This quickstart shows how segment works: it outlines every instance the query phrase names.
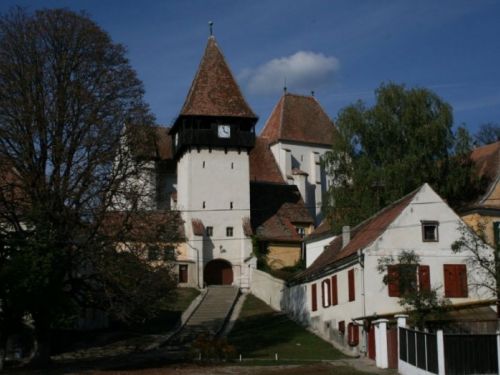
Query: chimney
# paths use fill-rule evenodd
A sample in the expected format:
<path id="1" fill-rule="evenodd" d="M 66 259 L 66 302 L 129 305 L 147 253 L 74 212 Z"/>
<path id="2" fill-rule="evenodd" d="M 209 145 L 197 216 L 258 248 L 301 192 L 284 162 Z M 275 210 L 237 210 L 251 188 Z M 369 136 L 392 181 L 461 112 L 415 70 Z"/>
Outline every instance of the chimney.
<path id="1" fill-rule="evenodd" d="M 342 248 L 344 248 L 350 241 L 350 226 L 343 226 L 342 231 Z"/>

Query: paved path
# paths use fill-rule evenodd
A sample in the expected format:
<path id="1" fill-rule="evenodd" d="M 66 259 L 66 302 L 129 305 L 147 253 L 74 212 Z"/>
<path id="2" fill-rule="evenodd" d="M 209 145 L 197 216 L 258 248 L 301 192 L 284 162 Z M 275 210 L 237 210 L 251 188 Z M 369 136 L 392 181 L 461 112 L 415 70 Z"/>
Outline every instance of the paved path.
<path id="1" fill-rule="evenodd" d="M 239 294 L 239 289 L 231 286 L 210 286 L 204 299 L 182 329 L 168 344 L 168 346 L 182 346 L 192 341 L 202 333 L 206 333 L 212 336 L 218 335 L 226 322 Z"/>

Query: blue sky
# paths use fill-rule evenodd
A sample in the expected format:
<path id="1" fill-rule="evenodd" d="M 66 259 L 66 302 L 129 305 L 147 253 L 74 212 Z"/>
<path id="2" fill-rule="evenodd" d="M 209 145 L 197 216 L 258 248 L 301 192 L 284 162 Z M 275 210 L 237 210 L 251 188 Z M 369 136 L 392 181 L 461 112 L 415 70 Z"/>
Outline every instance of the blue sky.
<path id="1" fill-rule="evenodd" d="M 146 98 L 159 123 L 167 125 L 175 118 L 182 105 L 202 55 L 208 35 L 208 20 L 214 21 L 214 33 L 250 105 L 260 118 L 258 126 L 262 126 L 281 95 L 285 76 L 289 92 L 309 94 L 312 90 L 328 114 L 334 119 L 341 108 L 360 99 L 373 104 L 375 90 L 383 81 L 430 88 L 453 106 L 456 125 L 465 123 L 473 133 L 481 123 L 500 121 L 500 0 L 381 1 L 262 0 L 198 0 L 160 1 L 100 0 L 74 1 L 52 0 L 25 1 L 1 0 L 0 13 L 16 4 L 32 10 L 39 8 L 66 7 L 76 10 L 85 10 L 114 40 L 127 46 L 130 61 L 145 85 Z"/>

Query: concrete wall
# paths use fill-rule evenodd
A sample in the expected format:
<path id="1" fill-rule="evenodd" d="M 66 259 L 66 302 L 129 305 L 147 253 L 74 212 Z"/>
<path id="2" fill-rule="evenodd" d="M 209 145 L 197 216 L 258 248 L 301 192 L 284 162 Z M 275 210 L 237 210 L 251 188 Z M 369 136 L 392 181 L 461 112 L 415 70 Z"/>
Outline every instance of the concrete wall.
<path id="1" fill-rule="evenodd" d="M 251 269 L 251 280 L 252 280 L 250 289 L 251 293 L 266 303 L 274 309 L 278 311 L 283 311 L 282 306 L 283 295 L 286 285 L 284 281 L 273 277 L 267 273 L 261 271 L 254 268 Z"/>

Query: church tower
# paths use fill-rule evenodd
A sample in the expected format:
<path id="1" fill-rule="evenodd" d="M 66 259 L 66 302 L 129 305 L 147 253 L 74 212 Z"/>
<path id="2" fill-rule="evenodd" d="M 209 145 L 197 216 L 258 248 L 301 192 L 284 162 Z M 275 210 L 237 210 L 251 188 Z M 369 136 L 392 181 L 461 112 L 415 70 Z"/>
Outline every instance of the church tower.
<path id="1" fill-rule="evenodd" d="M 177 164 L 177 207 L 182 214 L 189 255 L 194 261 L 193 266 L 197 269 L 189 272 L 199 286 L 219 284 L 240 286 L 244 288 L 249 286 L 250 267 L 255 261 L 252 255 L 251 229 L 249 222 L 250 215 L 249 168 L 249 152 L 255 144 L 255 125 L 257 118 L 245 100 L 214 37 L 210 36 L 203 56 L 180 114 L 169 132 L 173 140 L 173 149 Z"/>

